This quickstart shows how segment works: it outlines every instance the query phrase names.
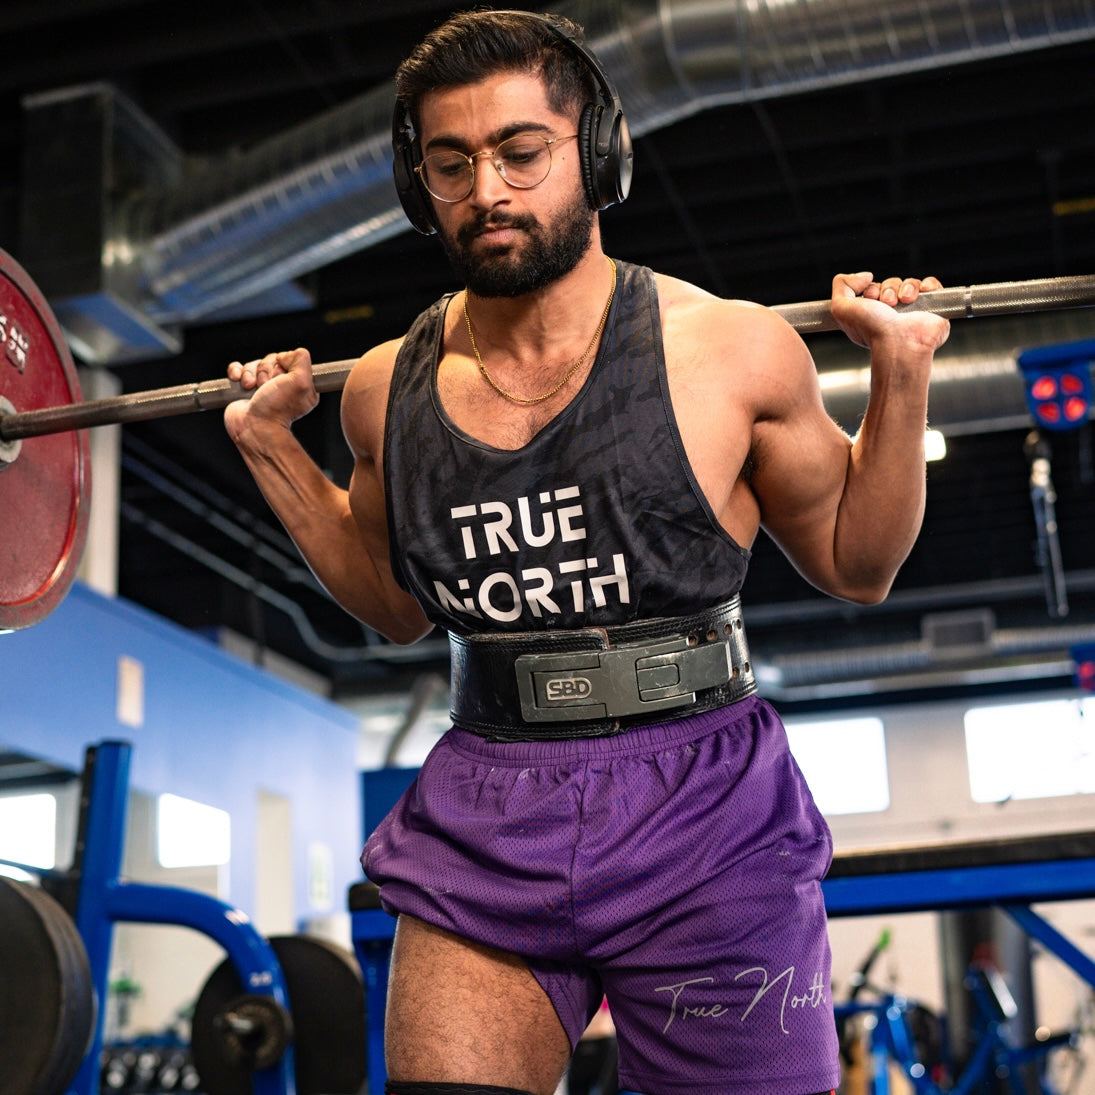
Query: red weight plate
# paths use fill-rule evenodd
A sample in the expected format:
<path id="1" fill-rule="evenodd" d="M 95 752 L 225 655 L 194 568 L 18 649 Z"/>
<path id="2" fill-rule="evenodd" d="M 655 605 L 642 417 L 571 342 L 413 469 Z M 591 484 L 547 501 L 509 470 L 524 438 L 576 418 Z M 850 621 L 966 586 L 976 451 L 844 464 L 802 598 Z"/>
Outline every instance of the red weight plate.
<path id="1" fill-rule="evenodd" d="M 87 533 L 90 481 L 89 447 L 86 431 L 68 432 L 23 439 L 12 461 L 0 461 L 0 631 L 31 627 L 55 609 L 70 588 L 79 565 Z M 80 390 L 76 370 L 58 324 L 45 299 L 23 268 L 9 255 L 0 250 L 0 401 L 0 406 L 21 412 L 80 401 Z"/>

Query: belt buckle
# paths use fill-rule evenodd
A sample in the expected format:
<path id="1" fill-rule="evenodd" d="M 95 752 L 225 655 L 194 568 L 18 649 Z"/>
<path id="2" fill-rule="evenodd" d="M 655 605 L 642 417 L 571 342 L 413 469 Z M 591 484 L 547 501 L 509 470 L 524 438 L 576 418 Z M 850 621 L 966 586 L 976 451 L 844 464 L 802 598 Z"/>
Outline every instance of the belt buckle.
<path id="1" fill-rule="evenodd" d="M 720 642 L 691 646 L 683 636 L 646 643 L 625 644 L 609 649 L 567 653 L 539 653 L 518 656 L 514 664 L 523 719 L 528 723 L 602 720 L 676 709 L 694 703 L 697 690 L 725 684 L 732 678 L 729 644 Z"/>

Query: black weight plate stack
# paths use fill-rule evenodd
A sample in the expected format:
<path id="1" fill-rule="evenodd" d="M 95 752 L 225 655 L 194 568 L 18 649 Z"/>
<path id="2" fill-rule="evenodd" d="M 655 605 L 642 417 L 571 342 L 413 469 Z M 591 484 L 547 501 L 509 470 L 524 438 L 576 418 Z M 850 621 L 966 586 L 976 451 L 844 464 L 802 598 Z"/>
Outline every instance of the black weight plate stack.
<path id="1" fill-rule="evenodd" d="M 89 1048 L 97 1016 L 97 1006 L 87 954 L 73 921 L 61 905 L 38 887 L 0 877 L 0 1066 L 4 1095 L 54 1095 L 65 1090 L 74 1078 Z"/>
<path id="2" fill-rule="evenodd" d="M 361 975 L 353 957 L 343 949 L 311 936 L 273 936 L 269 941 L 281 967 L 287 985 L 294 1040 L 296 1095 L 358 1095 L 364 1089 L 366 1074 L 365 1038 L 366 1034 L 364 991 Z M 231 1060 L 217 1022 L 245 992 L 234 966 L 227 959 L 214 970 L 203 987 L 193 1012 L 191 1042 L 192 1059 L 207 1095 L 252 1095 L 252 1071 Z"/>

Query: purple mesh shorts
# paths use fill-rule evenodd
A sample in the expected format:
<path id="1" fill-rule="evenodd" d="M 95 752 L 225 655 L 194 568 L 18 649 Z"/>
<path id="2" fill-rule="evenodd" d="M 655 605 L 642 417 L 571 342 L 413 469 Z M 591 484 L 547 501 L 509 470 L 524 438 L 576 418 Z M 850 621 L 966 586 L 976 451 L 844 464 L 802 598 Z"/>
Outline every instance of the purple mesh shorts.
<path id="1" fill-rule="evenodd" d="M 650 1095 L 696 1095 L 704 1092 L 797 1095 L 833 1089 L 839 1080 L 826 922 L 820 882 L 831 860 L 831 836 L 792 757 L 780 719 L 765 701 L 752 697 L 724 709 L 603 738 L 529 743 L 493 743 L 455 727 L 433 748 L 415 782 L 368 840 L 361 860 L 389 912 L 407 913 L 473 940 L 522 955 L 548 995 L 574 1045 L 605 993 L 617 1027 L 621 1086 Z"/>

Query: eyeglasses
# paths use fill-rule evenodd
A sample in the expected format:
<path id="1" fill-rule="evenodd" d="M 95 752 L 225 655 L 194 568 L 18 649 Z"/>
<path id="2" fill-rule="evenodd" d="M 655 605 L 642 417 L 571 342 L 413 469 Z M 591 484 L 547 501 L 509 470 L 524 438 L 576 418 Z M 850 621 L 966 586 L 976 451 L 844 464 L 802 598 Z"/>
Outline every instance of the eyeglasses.
<path id="1" fill-rule="evenodd" d="M 476 158 L 487 156 L 503 180 L 512 187 L 522 189 L 534 188 L 545 180 L 551 169 L 552 159 L 551 149 L 554 144 L 576 138 L 577 133 L 565 137 L 547 138 L 537 135 L 518 135 L 504 140 L 492 150 L 484 150 L 468 155 L 454 149 L 444 149 L 429 153 L 415 168 L 428 192 L 436 199 L 448 203 L 459 202 L 471 194 L 475 182 Z"/>

